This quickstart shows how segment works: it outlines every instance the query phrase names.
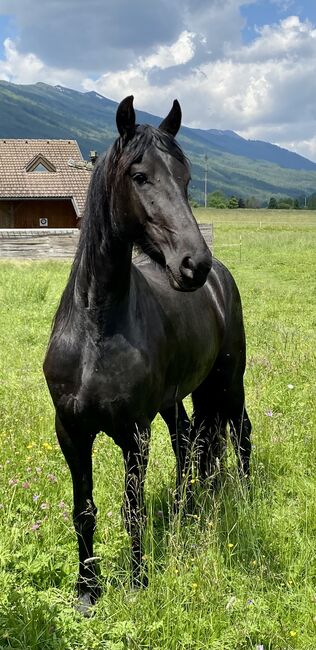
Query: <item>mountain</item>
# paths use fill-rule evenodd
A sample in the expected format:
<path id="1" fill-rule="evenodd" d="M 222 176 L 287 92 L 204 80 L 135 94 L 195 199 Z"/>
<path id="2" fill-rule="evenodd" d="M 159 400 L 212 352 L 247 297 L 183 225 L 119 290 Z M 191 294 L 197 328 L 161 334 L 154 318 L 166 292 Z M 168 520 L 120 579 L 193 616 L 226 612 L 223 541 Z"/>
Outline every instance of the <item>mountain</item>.
<path id="1" fill-rule="evenodd" d="M 268 200 L 270 196 L 298 196 L 304 194 L 310 194 L 316 190 L 316 164 L 302 156 L 266 142 L 246 140 L 233 131 L 209 129 L 210 130 L 194 129 L 182 126 L 178 139 L 192 165 L 191 193 L 196 198 L 202 201 L 204 192 L 205 156 L 207 156 L 208 176 L 208 192 L 221 189 L 226 195 L 255 196 L 260 202 Z M 32 85 L 18 85 L 0 81 L 0 138 L 64 138 L 77 140 L 84 156 L 88 157 L 90 150 L 96 150 L 100 153 L 110 145 L 116 136 L 115 116 L 117 103 L 93 91 L 84 93 L 59 86 L 54 87 L 44 83 L 39 83 Z M 157 126 L 162 118 L 137 110 L 138 122 L 151 124 Z"/>
<path id="2" fill-rule="evenodd" d="M 211 129 L 206 131 L 195 129 L 195 132 L 200 134 L 210 144 L 221 147 L 225 151 L 238 156 L 243 156 L 255 160 L 264 160 L 289 169 L 300 169 L 316 171 L 316 164 L 308 159 L 300 155 L 270 143 L 258 140 L 246 140 L 233 131 L 223 131 Z"/>

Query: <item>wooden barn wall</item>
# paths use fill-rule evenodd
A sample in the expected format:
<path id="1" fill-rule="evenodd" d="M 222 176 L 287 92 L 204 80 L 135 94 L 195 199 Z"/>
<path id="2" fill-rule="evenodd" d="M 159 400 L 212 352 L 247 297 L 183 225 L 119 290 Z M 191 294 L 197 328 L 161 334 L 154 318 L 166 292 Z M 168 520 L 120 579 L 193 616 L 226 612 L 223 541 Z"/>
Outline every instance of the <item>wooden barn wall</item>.
<path id="1" fill-rule="evenodd" d="M 29 229 L 10 229 L 0 229 L 0 258 L 6 258 L 43 259 L 57 258 L 62 259 L 73 259 L 79 239 L 79 229 L 49 229 L 45 228 Z"/>
<path id="2" fill-rule="evenodd" d="M 46 259 L 55 258 L 65 259 L 69 258 L 73 259 L 79 240 L 80 232 L 78 228 L 70 229 L 48 229 L 44 228 L 30 229 L 26 229 L 0 228 L 0 258 Z M 213 237 L 213 229 L 212 224 L 203 224 L 199 226 L 203 236 L 208 246 L 212 249 Z M 134 249 L 133 256 L 137 254 Z"/>
<path id="3" fill-rule="evenodd" d="M 70 200 L 30 200 L 24 201 L 0 201 L 0 228 L 40 228 L 40 219 L 48 219 L 48 228 L 76 228 L 78 224 L 75 211 Z"/>

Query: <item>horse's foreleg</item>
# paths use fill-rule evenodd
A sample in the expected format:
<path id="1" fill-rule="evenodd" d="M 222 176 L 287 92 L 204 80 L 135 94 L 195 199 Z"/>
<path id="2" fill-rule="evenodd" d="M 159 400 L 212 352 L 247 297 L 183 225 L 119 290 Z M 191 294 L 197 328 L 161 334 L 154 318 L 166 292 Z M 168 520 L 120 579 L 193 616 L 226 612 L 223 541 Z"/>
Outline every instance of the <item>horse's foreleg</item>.
<path id="1" fill-rule="evenodd" d="M 100 594 L 96 572 L 95 562 L 93 558 L 93 536 L 96 525 L 96 517 L 97 509 L 93 501 L 92 464 L 92 447 L 95 436 L 75 434 L 73 435 L 66 430 L 56 415 L 56 432 L 62 450 L 71 472 L 73 487 L 73 496 L 74 502 L 73 517 L 74 525 L 77 536 L 79 555 L 79 574 L 77 584 L 77 588 L 79 600 L 79 607 L 83 614 L 89 615 L 89 608 Z"/>
<path id="2" fill-rule="evenodd" d="M 147 577 L 145 571 L 143 559 L 143 551 L 142 544 L 146 521 L 146 514 L 144 500 L 144 485 L 148 459 L 150 432 L 150 426 L 146 428 L 136 429 L 132 437 L 128 442 L 124 441 L 122 448 L 125 466 L 125 488 L 123 508 L 123 515 L 126 528 L 131 538 L 131 583 L 133 587 L 147 586 Z"/>

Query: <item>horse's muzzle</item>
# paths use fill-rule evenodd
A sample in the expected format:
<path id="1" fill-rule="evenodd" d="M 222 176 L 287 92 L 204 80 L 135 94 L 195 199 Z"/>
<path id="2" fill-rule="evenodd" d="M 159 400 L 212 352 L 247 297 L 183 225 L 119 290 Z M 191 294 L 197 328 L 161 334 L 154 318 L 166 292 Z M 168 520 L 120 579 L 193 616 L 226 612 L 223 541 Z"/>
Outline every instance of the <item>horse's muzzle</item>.
<path id="1" fill-rule="evenodd" d="M 212 267 L 212 257 L 209 250 L 205 254 L 193 257 L 186 255 L 183 259 L 177 273 L 176 274 L 170 264 L 166 267 L 170 284 L 175 289 L 179 291 L 194 291 L 203 286 Z"/>

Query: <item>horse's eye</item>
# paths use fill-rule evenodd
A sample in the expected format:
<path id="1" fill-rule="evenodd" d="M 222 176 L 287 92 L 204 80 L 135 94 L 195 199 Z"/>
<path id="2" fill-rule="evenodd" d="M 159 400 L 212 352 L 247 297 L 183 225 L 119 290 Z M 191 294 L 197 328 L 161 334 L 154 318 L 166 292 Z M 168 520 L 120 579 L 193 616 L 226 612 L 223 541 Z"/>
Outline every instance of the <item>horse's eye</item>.
<path id="1" fill-rule="evenodd" d="M 140 172 L 136 172 L 132 177 L 132 178 L 138 185 L 142 185 L 146 184 L 148 180 L 146 174 Z"/>

